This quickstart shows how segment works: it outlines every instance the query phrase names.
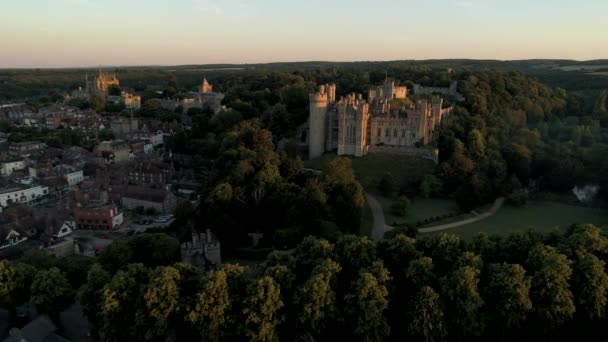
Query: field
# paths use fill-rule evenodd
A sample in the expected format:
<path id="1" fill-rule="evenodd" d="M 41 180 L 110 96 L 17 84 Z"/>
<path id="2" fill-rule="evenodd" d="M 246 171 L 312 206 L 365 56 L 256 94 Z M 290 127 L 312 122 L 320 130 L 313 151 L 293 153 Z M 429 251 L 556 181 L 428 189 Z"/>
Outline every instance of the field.
<path id="1" fill-rule="evenodd" d="M 506 235 L 516 232 L 524 232 L 530 229 L 541 232 L 549 232 L 553 230 L 563 231 L 572 224 L 579 223 L 590 223 L 598 225 L 604 225 L 608 224 L 608 211 L 554 202 L 542 201 L 536 201 L 530 203 L 523 207 L 519 208 L 508 206 L 504 206 L 494 215 L 484 220 L 460 227 L 444 231 L 458 235 L 465 239 L 469 240 L 481 231 L 490 234 Z"/>
<path id="2" fill-rule="evenodd" d="M 390 172 L 398 185 L 406 181 L 415 181 L 419 180 L 426 174 L 433 172 L 435 165 L 431 160 L 422 159 L 417 157 L 412 157 L 399 155 L 379 154 L 371 154 L 358 158 L 351 158 L 353 169 L 357 178 L 364 188 L 368 191 L 375 189 L 378 181 L 386 172 Z M 305 167 L 315 169 L 322 169 L 325 164 L 337 157 L 335 154 L 326 154 L 321 157 L 305 162 Z"/>
<path id="3" fill-rule="evenodd" d="M 385 219 L 385 223 L 392 226 L 395 222 L 400 223 L 407 223 L 414 224 L 427 218 L 459 211 L 455 202 L 451 200 L 417 198 L 413 199 L 409 208 L 406 217 L 399 217 L 392 214 L 390 208 L 394 200 L 383 197 L 376 193 L 372 192 L 374 196 L 380 203 L 384 209 Z"/>

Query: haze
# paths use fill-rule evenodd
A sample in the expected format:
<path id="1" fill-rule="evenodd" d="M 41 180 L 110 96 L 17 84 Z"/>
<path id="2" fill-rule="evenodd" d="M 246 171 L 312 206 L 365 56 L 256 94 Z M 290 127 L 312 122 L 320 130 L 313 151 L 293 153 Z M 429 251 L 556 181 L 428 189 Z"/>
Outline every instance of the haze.
<path id="1" fill-rule="evenodd" d="M 1 2 L 0 7 L 0 67 L 65 67 L 111 65 L 163 65 L 324 60 L 335 61 L 460 58 L 507 60 L 541 58 L 582 60 L 608 58 L 608 39 L 605 15 L 608 11 L 608 1 L 602 0 L 526 0 L 501 1 L 497 0 L 457 1 L 446 0 L 408 1 L 401 0 L 353 1 L 203 0 L 146 1 L 140 0 L 22 0 Z"/>

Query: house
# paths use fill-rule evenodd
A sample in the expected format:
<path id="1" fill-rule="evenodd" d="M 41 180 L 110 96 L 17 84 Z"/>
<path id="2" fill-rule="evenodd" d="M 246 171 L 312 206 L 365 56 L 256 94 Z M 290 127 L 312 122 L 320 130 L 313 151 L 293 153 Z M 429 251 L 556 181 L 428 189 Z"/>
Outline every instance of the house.
<path id="1" fill-rule="evenodd" d="M 27 154 L 31 153 L 35 151 L 42 150 L 46 148 L 46 144 L 42 142 L 38 141 L 30 141 L 26 142 L 12 143 L 9 147 L 9 151 L 19 154 Z"/>
<path id="2" fill-rule="evenodd" d="M 122 140 L 113 140 L 111 141 L 105 141 L 100 143 L 95 149 L 96 153 L 100 156 L 102 152 L 111 152 L 114 156 L 114 162 L 118 162 L 125 161 L 129 160 L 130 156 L 130 146 L 126 141 Z"/>
<path id="3" fill-rule="evenodd" d="M 0 249 L 8 248 L 9 247 L 14 246 L 28 239 L 25 235 L 21 234 L 14 229 L 8 229 L 0 228 Z"/>
<path id="4" fill-rule="evenodd" d="M 122 196 L 122 205 L 127 209 L 133 210 L 139 207 L 146 209 L 152 208 L 161 213 L 165 214 L 174 212 L 177 202 L 175 195 L 168 191 L 160 189 L 153 189 L 140 186 L 128 186 Z"/>
<path id="5" fill-rule="evenodd" d="M 49 191 L 48 187 L 37 185 L 39 186 L 23 187 L 19 187 L 7 188 L 0 190 L 0 205 L 2 208 L 6 207 L 10 204 L 15 203 L 22 203 L 30 205 L 35 203 L 44 197 L 48 195 Z"/>
<path id="6" fill-rule="evenodd" d="M 63 168 L 63 176 L 64 178 L 67 182 L 69 188 L 73 188 L 76 185 L 80 183 L 85 180 L 84 179 L 83 170 L 67 166 Z"/>
<path id="7" fill-rule="evenodd" d="M 100 205 L 102 206 L 88 207 L 75 207 L 73 210 L 73 215 L 76 229 L 81 230 L 111 230 L 121 225 L 124 220 L 123 213 L 118 211 L 118 208 L 114 205 Z"/>
<path id="8" fill-rule="evenodd" d="M 170 183 L 175 173 L 174 169 L 170 164 L 159 162 L 146 161 L 144 162 L 136 162 L 129 171 L 129 182 L 136 185 L 147 184 L 158 184 L 162 185 Z"/>
<path id="9" fill-rule="evenodd" d="M 23 170 L 25 167 L 25 162 L 23 159 L 19 158 L 20 159 L 16 159 L 8 160 L 0 162 L 0 176 L 5 177 L 12 175 L 15 171 L 19 170 Z"/>

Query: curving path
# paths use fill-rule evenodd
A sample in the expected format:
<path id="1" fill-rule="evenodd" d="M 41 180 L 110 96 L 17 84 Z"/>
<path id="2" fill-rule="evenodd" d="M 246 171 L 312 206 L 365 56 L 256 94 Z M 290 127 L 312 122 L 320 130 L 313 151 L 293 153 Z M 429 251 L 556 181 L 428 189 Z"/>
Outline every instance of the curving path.
<path id="1" fill-rule="evenodd" d="M 372 239 L 377 240 L 383 239 L 385 233 L 393 229 L 393 226 L 386 225 L 382 205 L 372 195 L 366 192 L 365 194 L 366 200 L 372 212 L 373 218 L 373 225 L 371 235 Z M 451 229 L 479 221 L 483 220 L 493 215 L 501 208 L 504 203 L 504 198 L 501 197 L 496 199 L 494 203 L 490 209 L 482 214 L 478 214 L 474 217 L 459 221 L 441 225 L 418 229 L 419 233 L 427 233 Z"/>
<path id="2" fill-rule="evenodd" d="M 380 240 L 384 237 L 384 233 L 394 228 L 393 227 L 386 225 L 384 215 L 383 209 L 381 205 L 373 196 L 366 192 L 365 194 L 366 200 L 372 212 L 373 218 L 373 225 L 371 235 L 372 239 L 376 240 Z"/>
<path id="3" fill-rule="evenodd" d="M 488 211 L 471 218 L 460 221 L 450 223 L 431 227 L 423 228 L 418 229 L 419 233 L 427 233 L 445 230 L 465 225 L 485 219 L 491 216 L 497 212 L 502 206 L 504 202 L 505 198 L 499 197 L 501 198 L 497 198 L 492 206 Z"/>

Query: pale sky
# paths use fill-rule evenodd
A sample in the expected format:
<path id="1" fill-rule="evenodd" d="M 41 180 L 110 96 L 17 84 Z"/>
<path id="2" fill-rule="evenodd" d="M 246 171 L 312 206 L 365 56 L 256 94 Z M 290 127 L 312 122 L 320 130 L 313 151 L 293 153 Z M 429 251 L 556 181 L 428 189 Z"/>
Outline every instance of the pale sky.
<path id="1" fill-rule="evenodd" d="M 546 58 L 583 60 L 608 58 L 608 0 L 301 0 L 0 0 L 0 67 L 49 67 L 115 65 L 168 65 L 222 63 L 255 63 L 285 61 L 343 61 L 462 58 L 485 59 L 517 59 Z"/>

